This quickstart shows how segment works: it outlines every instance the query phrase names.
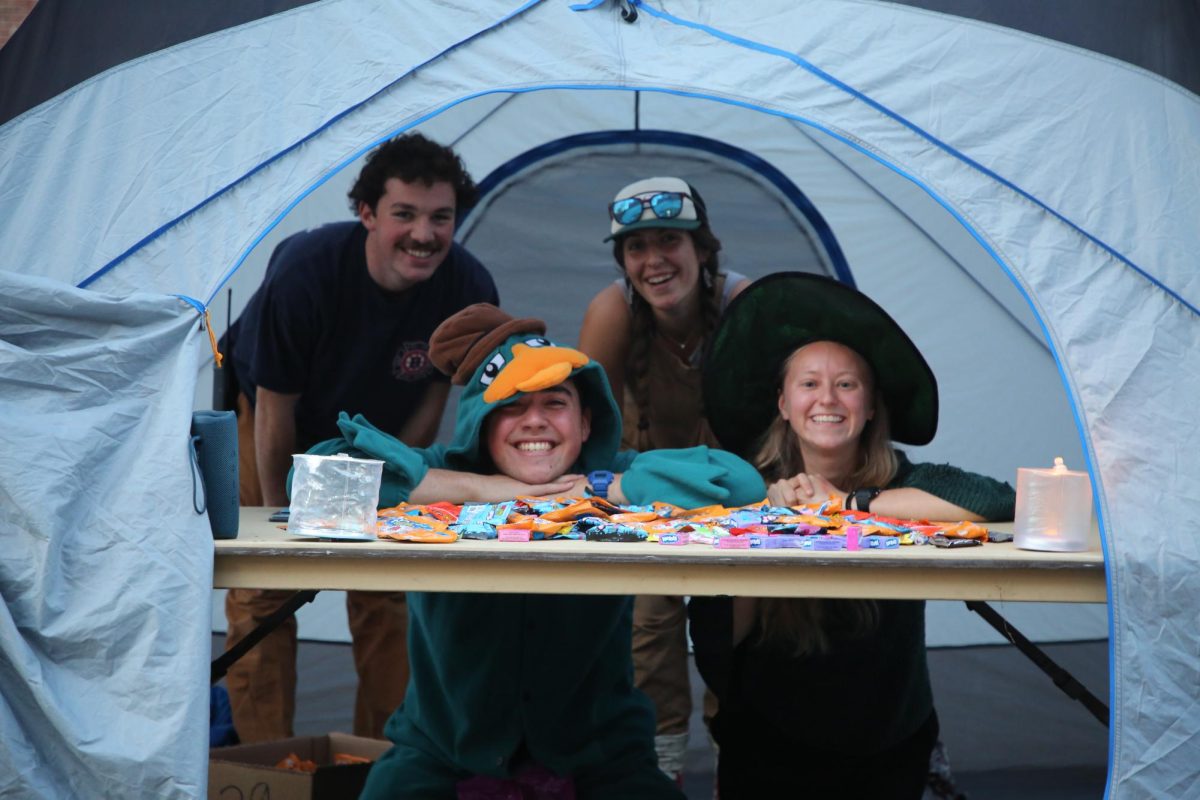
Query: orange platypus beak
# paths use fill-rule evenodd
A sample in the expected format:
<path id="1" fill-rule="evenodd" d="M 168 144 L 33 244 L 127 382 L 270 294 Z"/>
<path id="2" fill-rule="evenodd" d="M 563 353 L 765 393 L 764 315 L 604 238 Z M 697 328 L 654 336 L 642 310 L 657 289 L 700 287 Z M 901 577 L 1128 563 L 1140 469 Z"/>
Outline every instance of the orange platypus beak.
<path id="1" fill-rule="evenodd" d="M 512 349 L 512 359 L 501 370 L 483 394 L 484 402 L 491 403 L 507 398 L 518 392 L 535 392 L 557 385 L 567 378 L 573 370 L 588 363 L 589 358 L 581 352 L 574 349 L 554 346 L 534 347 L 523 344 L 515 344 Z"/>

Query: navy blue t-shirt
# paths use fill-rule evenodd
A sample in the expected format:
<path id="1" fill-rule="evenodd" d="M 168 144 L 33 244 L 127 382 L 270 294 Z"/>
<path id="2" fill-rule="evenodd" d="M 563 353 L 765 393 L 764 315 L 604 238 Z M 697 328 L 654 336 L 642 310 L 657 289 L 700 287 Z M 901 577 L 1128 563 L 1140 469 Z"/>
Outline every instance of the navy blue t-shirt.
<path id="1" fill-rule="evenodd" d="M 386 292 L 368 274 L 365 253 L 366 230 L 358 221 L 328 224 L 287 238 L 273 251 L 263 283 L 240 316 L 234 347 L 234 368 L 241 388 L 253 402 L 257 385 L 279 393 L 301 395 L 296 407 L 297 451 L 302 452 L 320 441 L 340 435 L 335 423 L 339 412 L 360 413 L 383 430 L 397 434 L 432 382 L 449 380 L 434 367 L 427 354 L 430 335 L 441 322 L 466 306 L 479 302 L 499 303 L 495 282 L 481 263 L 456 242 L 432 277 L 399 293 Z"/>

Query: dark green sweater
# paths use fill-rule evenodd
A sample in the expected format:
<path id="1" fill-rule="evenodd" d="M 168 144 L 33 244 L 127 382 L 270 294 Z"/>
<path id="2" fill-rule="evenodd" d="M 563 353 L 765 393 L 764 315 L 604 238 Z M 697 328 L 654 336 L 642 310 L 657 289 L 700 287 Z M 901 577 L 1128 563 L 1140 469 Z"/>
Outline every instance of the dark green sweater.
<path id="1" fill-rule="evenodd" d="M 698 669 L 720 701 L 721 714 L 739 715 L 739 726 L 750 724 L 782 747 L 841 750 L 852 743 L 866 753 L 888 749 L 913 734 L 933 709 L 925 650 L 924 601 L 878 601 L 879 623 L 869 635 L 852 636 L 836 628 L 829 631 L 831 646 L 828 653 L 799 657 L 755 643 L 753 631 L 736 649 L 732 645 L 732 599 L 727 597 L 695 598 L 690 603 L 691 630 Z M 913 464 L 899 451 L 900 465 L 897 475 L 887 488 L 916 487 L 989 519 L 1006 520 L 1014 516 L 1015 492 L 1010 485 L 947 465 Z M 720 716 L 714 732 L 721 741 Z"/>
<path id="2" fill-rule="evenodd" d="M 947 464 L 912 464 L 901 451 L 896 451 L 899 461 L 899 468 L 896 476 L 887 488 L 915 488 L 923 490 L 941 499 L 971 511 L 987 520 L 1013 520 L 1015 508 L 1015 491 L 1011 485 L 985 476 L 969 472 Z"/>

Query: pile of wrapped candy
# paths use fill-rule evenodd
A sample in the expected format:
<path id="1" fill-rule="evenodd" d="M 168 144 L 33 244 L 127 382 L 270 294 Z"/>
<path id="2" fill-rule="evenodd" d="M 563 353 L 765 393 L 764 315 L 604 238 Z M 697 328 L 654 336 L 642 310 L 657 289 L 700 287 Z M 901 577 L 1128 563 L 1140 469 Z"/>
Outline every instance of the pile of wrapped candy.
<path id="1" fill-rule="evenodd" d="M 671 546 L 699 544 L 725 549 L 798 548 L 812 550 L 846 550 L 883 549 L 924 544 L 951 547 L 979 545 L 989 538 L 988 529 L 970 521 L 949 524 L 897 519 L 844 509 L 840 499 L 832 496 L 824 504 L 779 508 L 765 503 L 733 508 L 718 505 L 686 510 L 665 503 L 619 507 L 599 497 L 549 499 L 525 497 L 499 503 L 401 505 L 379 511 L 378 537 L 402 542 L 449 543 L 461 538 L 512 541 L 563 539 L 616 542 L 648 542 Z"/>
<path id="2" fill-rule="evenodd" d="M 297 754 L 292 752 L 275 764 L 275 768 L 308 773 L 315 773 L 320 766 L 315 760 L 302 758 Z M 336 766 L 371 763 L 373 759 L 346 753 L 334 753 L 332 764 Z"/>

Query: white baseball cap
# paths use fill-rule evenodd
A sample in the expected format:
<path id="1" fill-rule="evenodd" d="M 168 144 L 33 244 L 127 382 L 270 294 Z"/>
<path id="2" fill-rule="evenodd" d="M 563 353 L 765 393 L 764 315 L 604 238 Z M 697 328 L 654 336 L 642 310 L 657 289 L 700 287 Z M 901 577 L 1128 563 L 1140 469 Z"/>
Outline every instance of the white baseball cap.
<path id="1" fill-rule="evenodd" d="M 636 230 L 648 228 L 669 228 L 695 230 L 705 223 L 706 213 L 703 202 L 690 184 L 680 178 L 661 176 L 639 180 L 622 188 L 608 207 L 611 224 L 610 234 L 605 241 Z"/>

